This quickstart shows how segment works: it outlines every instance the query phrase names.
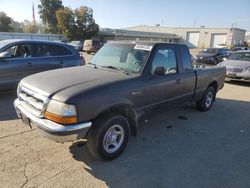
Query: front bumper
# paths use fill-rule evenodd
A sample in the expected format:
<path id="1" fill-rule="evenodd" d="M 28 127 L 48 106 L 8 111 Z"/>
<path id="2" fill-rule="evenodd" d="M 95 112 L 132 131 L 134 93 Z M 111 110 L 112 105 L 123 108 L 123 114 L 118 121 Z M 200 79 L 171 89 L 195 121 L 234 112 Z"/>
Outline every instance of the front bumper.
<path id="1" fill-rule="evenodd" d="M 65 142 L 77 140 L 83 138 L 85 138 L 88 131 L 92 124 L 92 122 L 87 122 L 71 125 L 62 125 L 49 120 L 48 119 L 40 118 L 36 116 L 29 112 L 29 111 L 23 104 L 22 106 L 22 101 L 16 99 L 14 102 L 15 109 L 18 116 L 20 119 L 23 115 L 24 116 L 28 118 L 31 125 L 36 127 L 41 135 L 57 142 Z"/>
<path id="2" fill-rule="evenodd" d="M 226 76 L 226 78 L 233 80 L 248 81 L 250 81 L 250 73 L 247 73 L 243 72 L 239 73 L 235 72 L 227 71 Z"/>

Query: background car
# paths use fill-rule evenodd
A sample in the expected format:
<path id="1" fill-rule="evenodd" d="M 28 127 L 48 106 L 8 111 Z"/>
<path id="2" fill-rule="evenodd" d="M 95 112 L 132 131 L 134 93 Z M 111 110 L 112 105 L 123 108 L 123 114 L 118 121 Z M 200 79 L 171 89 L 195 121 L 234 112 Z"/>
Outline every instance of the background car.
<path id="1" fill-rule="evenodd" d="M 18 39 L 12 40 L 6 40 L 0 41 L 0 90 L 4 90 L 8 89 L 15 88 L 20 80 L 25 77 L 29 75 L 43 71 L 65 67 L 78 66 L 85 64 L 84 59 L 74 47 L 64 43 L 47 41 L 28 40 Z"/>
<path id="2" fill-rule="evenodd" d="M 250 50 L 241 50 L 243 51 L 238 51 L 231 54 L 228 58 L 228 59 L 218 64 L 218 66 L 225 66 L 226 68 L 226 74 L 227 78 L 234 80 L 249 81 L 250 81 Z"/>
<path id="3" fill-rule="evenodd" d="M 92 53 L 96 53 L 104 44 L 105 43 L 99 40 L 85 40 L 84 43 L 83 51 L 88 53 L 88 54 Z"/>
<path id="4" fill-rule="evenodd" d="M 67 44 L 74 46 L 76 50 L 81 51 L 83 51 L 83 42 L 81 41 L 71 41 L 71 42 Z"/>
<path id="5" fill-rule="evenodd" d="M 228 56 L 228 49 L 224 48 L 209 48 L 202 50 L 197 56 L 196 54 L 195 60 L 196 58 L 195 63 L 197 63 L 211 65 L 215 65 L 224 60 L 223 59 L 223 58 Z"/>

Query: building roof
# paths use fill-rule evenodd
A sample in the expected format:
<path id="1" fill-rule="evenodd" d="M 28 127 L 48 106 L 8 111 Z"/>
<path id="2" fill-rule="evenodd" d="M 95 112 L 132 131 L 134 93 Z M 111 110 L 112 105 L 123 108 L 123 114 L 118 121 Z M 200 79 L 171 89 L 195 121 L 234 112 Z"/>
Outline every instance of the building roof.
<path id="1" fill-rule="evenodd" d="M 140 31 L 134 31 L 123 29 L 115 29 L 101 28 L 99 31 L 99 35 L 114 36 L 124 36 L 141 37 L 155 37 L 166 38 L 179 39 L 180 37 L 175 34 L 167 33 L 150 32 Z"/>
<path id="2" fill-rule="evenodd" d="M 222 28 L 216 27 L 204 27 L 206 26 L 202 27 L 173 27 L 157 26 L 141 25 L 137 25 L 139 26 L 136 26 L 125 28 L 125 30 L 131 30 L 141 28 L 152 28 L 167 29 L 183 29 L 190 30 L 205 29 L 209 29 L 207 30 L 212 29 L 234 29 L 238 30 L 247 31 L 245 30 L 240 28 L 232 27 L 234 28 L 224 27 L 220 27 Z"/>

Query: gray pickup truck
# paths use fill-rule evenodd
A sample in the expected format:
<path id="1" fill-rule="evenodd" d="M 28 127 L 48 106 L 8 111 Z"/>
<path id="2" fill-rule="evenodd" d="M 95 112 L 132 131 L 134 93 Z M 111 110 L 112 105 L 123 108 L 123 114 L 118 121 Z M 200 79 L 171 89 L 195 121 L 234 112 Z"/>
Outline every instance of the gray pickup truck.
<path id="1" fill-rule="evenodd" d="M 14 103 L 18 115 L 24 123 L 31 127 L 35 126 L 42 135 L 58 142 L 74 141 L 80 139 L 87 139 L 87 148 L 94 157 L 107 159 L 111 159 L 118 156 L 126 146 L 130 135 L 134 137 L 137 133 L 138 122 L 155 113 L 189 103 L 196 103 L 196 107 L 201 111 L 206 111 L 210 109 L 215 99 L 217 91 L 223 87 L 226 72 L 225 67 L 217 67 L 197 69 L 193 69 L 188 48 L 184 45 L 180 44 L 160 43 L 138 42 L 109 42 L 96 54 L 88 65 L 81 67 L 66 68 L 61 70 L 53 70 L 32 75 L 23 79 L 19 84 L 17 93 L 18 97 Z"/>

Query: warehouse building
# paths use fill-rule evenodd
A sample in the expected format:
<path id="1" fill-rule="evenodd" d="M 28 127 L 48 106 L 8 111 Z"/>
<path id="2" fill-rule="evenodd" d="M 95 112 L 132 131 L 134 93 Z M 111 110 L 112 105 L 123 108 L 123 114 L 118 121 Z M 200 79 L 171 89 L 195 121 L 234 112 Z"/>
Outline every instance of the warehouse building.
<path id="1" fill-rule="evenodd" d="M 216 47 L 219 45 L 223 44 L 230 48 L 230 47 L 240 45 L 244 45 L 244 40 L 246 31 L 242 29 L 236 28 L 209 28 L 203 27 L 199 28 L 195 28 L 173 27 L 167 27 L 149 26 L 144 25 L 140 26 L 132 27 L 126 29 L 126 30 L 133 31 L 149 32 L 160 33 L 170 33 L 175 34 L 180 37 L 180 38 L 179 42 L 182 43 L 186 44 L 191 48 L 197 48 L 195 47 L 201 48 Z"/>
<path id="2" fill-rule="evenodd" d="M 98 39 L 103 41 L 114 40 L 127 40 L 146 41 L 152 41 L 169 42 L 178 43 L 180 39 L 180 37 L 175 34 L 155 32 L 139 31 L 134 31 L 119 29 L 114 29 L 100 28 L 98 35 L 92 39 Z"/>

